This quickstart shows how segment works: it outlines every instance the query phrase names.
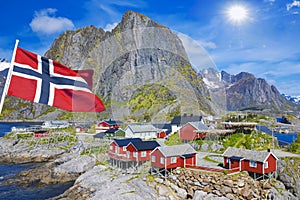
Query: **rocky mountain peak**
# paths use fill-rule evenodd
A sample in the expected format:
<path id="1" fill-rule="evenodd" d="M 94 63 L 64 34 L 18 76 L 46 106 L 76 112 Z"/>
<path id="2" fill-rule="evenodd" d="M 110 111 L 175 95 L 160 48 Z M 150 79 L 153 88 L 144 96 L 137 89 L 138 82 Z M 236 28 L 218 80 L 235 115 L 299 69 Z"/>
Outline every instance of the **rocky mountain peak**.
<path id="1" fill-rule="evenodd" d="M 246 72 L 241 72 L 236 75 L 232 75 L 224 71 L 221 71 L 221 80 L 216 77 L 219 77 L 219 72 L 215 70 L 206 70 L 201 73 L 204 81 L 207 85 L 210 90 L 210 93 L 214 93 L 214 96 L 220 96 L 216 102 L 217 103 L 223 103 L 227 110 L 270 110 L 274 111 L 289 110 L 299 110 L 300 107 L 295 105 L 283 98 L 275 86 L 269 84 L 265 79 L 261 78 L 256 78 L 253 74 Z M 219 100 L 223 97 L 223 101 Z"/>
<path id="2" fill-rule="evenodd" d="M 153 21 L 153 20 L 146 16 L 142 14 L 130 10 L 126 12 L 125 12 L 120 23 L 113 29 L 113 33 L 117 32 L 121 32 L 124 31 L 138 28 L 151 27 L 155 28 L 156 27 L 162 28 L 166 28 L 166 27 Z"/>

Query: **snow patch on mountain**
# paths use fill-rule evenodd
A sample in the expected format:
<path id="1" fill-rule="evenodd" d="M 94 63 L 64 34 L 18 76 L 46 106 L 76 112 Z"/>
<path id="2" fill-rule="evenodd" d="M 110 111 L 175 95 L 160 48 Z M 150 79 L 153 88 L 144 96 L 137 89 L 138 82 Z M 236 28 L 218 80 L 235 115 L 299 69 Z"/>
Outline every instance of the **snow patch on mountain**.
<path id="1" fill-rule="evenodd" d="M 295 103 L 299 105 L 300 105 L 300 96 L 298 96 L 294 97 L 289 95 L 283 94 L 281 95 L 283 96 L 290 101 Z"/>

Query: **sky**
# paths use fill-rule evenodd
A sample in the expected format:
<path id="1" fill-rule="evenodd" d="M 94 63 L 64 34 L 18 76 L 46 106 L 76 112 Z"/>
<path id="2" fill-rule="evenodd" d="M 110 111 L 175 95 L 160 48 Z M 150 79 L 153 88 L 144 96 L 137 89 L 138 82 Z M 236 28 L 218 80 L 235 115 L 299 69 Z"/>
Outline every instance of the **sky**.
<path id="1" fill-rule="evenodd" d="M 0 34 L 0 58 L 10 61 L 16 38 L 20 40 L 19 46 L 27 50 L 43 55 L 50 47 L 54 40 L 67 30 L 74 30 L 91 25 L 110 31 L 116 24 L 120 22 L 123 14 L 128 10 L 132 10 L 144 14 L 155 21 L 168 27 L 179 35 L 184 42 L 186 50 L 191 59 L 192 64 L 197 67 L 197 53 L 204 49 L 214 65 L 219 71 L 223 70 L 231 74 L 235 75 L 241 72 L 248 72 L 253 74 L 258 78 L 265 78 L 269 84 L 276 86 L 279 92 L 294 96 L 300 96 L 300 1 L 296 0 L 194 0 L 153 0 L 149 1 L 143 0 L 63 0 L 40 1 L 32 0 L 1 1 L 0 16 L 1 23 Z"/>

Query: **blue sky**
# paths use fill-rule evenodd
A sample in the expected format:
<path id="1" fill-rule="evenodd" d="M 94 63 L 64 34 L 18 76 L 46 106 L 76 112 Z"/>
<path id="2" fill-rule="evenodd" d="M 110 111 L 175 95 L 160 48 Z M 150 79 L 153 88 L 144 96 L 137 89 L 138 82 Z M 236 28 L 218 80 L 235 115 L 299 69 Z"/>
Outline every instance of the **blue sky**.
<path id="1" fill-rule="evenodd" d="M 54 39 L 67 30 L 73 30 L 89 25 L 109 29 L 121 20 L 123 13 L 127 10 L 133 10 L 139 12 L 168 27 L 174 31 L 185 36 L 187 44 L 195 44 L 186 46 L 187 52 L 197 56 L 197 48 L 204 48 L 218 69 L 234 74 L 244 71 L 252 73 L 257 77 L 264 78 L 271 84 L 275 85 L 280 92 L 292 95 L 300 95 L 300 1 L 294 0 L 251 0 L 246 1 L 238 0 L 156 0 L 147 1 L 143 0 L 85 0 L 62 0 L 41 1 L 31 0 L 23 1 L 17 0 L 1 2 L 0 58 L 5 58 L 10 61 L 13 48 L 16 39 L 20 40 L 19 46 L 42 55 L 48 50 Z M 245 19 L 239 23 L 229 20 L 228 9 L 235 5 L 240 5 L 246 9 L 247 15 Z"/>

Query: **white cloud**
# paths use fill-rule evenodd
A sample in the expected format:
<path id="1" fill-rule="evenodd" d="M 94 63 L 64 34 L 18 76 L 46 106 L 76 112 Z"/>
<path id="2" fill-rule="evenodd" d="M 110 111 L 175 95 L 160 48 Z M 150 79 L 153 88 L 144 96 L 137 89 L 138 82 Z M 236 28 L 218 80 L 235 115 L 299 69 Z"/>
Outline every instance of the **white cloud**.
<path id="1" fill-rule="evenodd" d="M 107 24 L 104 28 L 105 31 L 112 31 L 112 29 L 114 29 L 118 24 L 118 22 L 116 22 L 112 24 Z"/>
<path id="2" fill-rule="evenodd" d="M 289 4 L 286 5 L 287 11 L 288 11 L 294 7 L 299 7 L 300 9 L 300 1 L 296 0 L 294 0 L 293 3 Z"/>
<path id="3" fill-rule="evenodd" d="M 49 35 L 60 32 L 65 31 L 65 30 L 74 28 L 74 25 L 72 21 L 66 18 L 62 17 L 56 17 L 55 14 L 58 10 L 51 8 L 47 8 L 49 9 L 45 9 L 35 12 L 34 18 L 32 20 L 30 24 L 32 31 L 40 34 Z"/>

